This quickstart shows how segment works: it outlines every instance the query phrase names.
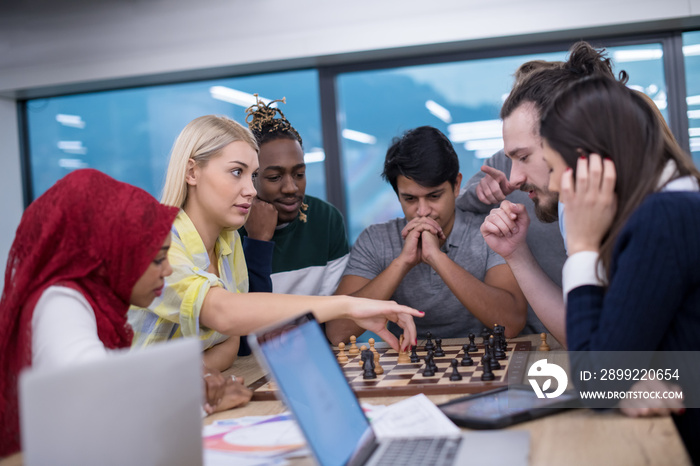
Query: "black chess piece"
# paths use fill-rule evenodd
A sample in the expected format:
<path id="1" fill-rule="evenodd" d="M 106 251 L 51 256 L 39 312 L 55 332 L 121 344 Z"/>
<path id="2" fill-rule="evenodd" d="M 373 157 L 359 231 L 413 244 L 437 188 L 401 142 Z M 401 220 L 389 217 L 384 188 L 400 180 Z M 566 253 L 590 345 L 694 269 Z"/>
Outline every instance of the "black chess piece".
<path id="1" fill-rule="evenodd" d="M 490 358 L 490 367 L 492 371 L 501 369 L 501 365 L 495 355 L 495 339 L 492 335 L 489 340 L 488 346 L 488 350 Z"/>
<path id="2" fill-rule="evenodd" d="M 410 358 L 411 363 L 416 363 L 420 362 L 420 359 L 418 355 L 417 354 L 417 347 L 414 345 L 412 345 L 411 350 L 412 348 Z"/>
<path id="3" fill-rule="evenodd" d="M 427 353 L 427 357 L 429 358 L 430 364 L 433 371 L 433 372 L 437 372 L 438 368 L 438 367 L 434 360 L 434 351 L 430 350 Z"/>
<path id="4" fill-rule="evenodd" d="M 500 340 L 501 350 L 505 353 L 508 351 L 507 342 L 505 335 L 505 327 L 501 325 L 501 336 Z"/>
<path id="5" fill-rule="evenodd" d="M 499 333 L 496 338 L 496 340 L 494 346 L 494 355 L 496 360 L 503 360 L 507 359 L 506 354 L 503 349 L 503 346 L 502 341 L 504 341 L 503 333 Z"/>
<path id="6" fill-rule="evenodd" d="M 361 359 L 363 363 L 363 379 L 376 379 L 377 377 L 375 370 L 374 358 L 374 354 L 371 350 L 367 349 L 362 351 L 361 355 Z"/>
<path id="7" fill-rule="evenodd" d="M 436 341 L 436 347 L 434 352 L 434 356 L 437 357 L 444 357 L 445 353 L 441 346 L 442 344 L 442 339 L 440 338 L 436 338 L 435 343 Z"/>
<path id="8" fill-rule="evenodd" d="M 490 357 L 487 351 L 482 358 L 483 370 L 481 377 L 481 381 L 491 381 L 495 379 L 495 377 L 491 369 L 490 364 Z"/>
<path id="9" fill-rule="evenodd" d="M 476 344 L 475 343 L 475 335 L 472 333 L 470 333 L 469 336 L 469 341 L 470 341 L 467 352 L 477 352 L 478 350 L 478 348 Z"/>
<path id="10" fill-rule="evenodd" d="M 452 359 L 451 363 L 453 370 L 452 368 L 452 373 L 450 376 L 450 381 L 457 381 L 462 380 L 462 376 L 458 371 L 458 363 L 457 359 Z"/>
<path id="11" fill-rule="evenodd" d="M 426 336 L 425 351 L 430 351 L 435 349 L 435 346 L 432 340 L 432 333 L 427 331 Z"/>
<path id="12" fill-rule="evenodd" d="M 463 344 L 464 355 L 462 360 L 461 361 L 461 365 L 464 366 L 472 366 L 473 364 L 473 360 L 468 353 L 468 351 L 469 345 L 465 344 L 464 346 Z"/>
<path id="13" fill-rule="evenodd" d="M 482 343 L 485 344 L 486 344 L 491 334 L 491 331 L 487 328 L 483 328 L 480 336 L 482 337 Z"/>
<path id="14" fill-rule="evenodd" d="M 423 372 L 423 376 L 426 377 L 434 376 L 435 372 L 432 366 L 431 356 L 430 351 L 427 356 L 426 354 L 425 361 L 425 368 Z"/>

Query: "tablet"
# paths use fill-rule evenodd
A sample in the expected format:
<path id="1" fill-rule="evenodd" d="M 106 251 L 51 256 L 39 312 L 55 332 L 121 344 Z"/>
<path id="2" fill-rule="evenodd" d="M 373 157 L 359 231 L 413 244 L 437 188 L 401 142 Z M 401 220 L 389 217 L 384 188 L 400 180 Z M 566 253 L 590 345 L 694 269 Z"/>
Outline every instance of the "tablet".
<path id="1" fill-rule="evenodd" d="M 559 412 L 567 408 L 574 408 L 579 407 L 578 398 L 575 392 L 566 392 L 555 398 L 538 398 L 531 386 L 508 386 L 486 392 L 457 399 L 438 406 L 455 424 L 474 429 L 497 429 Z"/>

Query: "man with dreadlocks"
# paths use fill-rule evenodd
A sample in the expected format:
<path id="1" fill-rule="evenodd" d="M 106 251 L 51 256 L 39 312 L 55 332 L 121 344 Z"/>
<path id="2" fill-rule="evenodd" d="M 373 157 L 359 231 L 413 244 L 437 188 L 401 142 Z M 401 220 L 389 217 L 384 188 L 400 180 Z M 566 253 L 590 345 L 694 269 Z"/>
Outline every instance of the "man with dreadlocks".
<path id="1" fill-rule="evenodd" d="M 349 249 L 343 217 L 335 207 L 320 199 L 305 194 L 306 183 L 304 155 L 301 137 L 279 109 L 272 105 L 276 101 L 285 103 L 285 99 L 264 103 L 259 98 L 256 104 L 248 108 L 246 120 L 259 145 L 259 173 L 255 184 L 260 202 L 254 203 L 244 228 L 243 235 L 255 230 L 268 232 L 259 238 L 274 241 L 272 272 L 273 291 L 277 293 L 315 295 L 330 295 L 335 291 L 345 266 Z M 272 205 L 275 209 L 266 209 L 265 203 Z"/>

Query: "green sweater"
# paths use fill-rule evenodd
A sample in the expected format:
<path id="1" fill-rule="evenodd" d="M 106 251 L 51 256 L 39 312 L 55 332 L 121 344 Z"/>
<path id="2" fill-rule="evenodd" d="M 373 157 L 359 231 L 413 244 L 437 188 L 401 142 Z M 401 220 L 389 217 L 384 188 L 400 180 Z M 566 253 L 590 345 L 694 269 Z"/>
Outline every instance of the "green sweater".
<path id="1" fill-rule="evenodd" d="M 308 221 L 302 222 L 298 217 L 288 224 L 278 228 L 273 235 L 274 248 L 272 266 L 273 292 L 292 294 L 331 295 L 335 290 L 344 270 L 349 250 L 343 216 L 335 207 L 320 199 L 307 195 L 303 202 L 309 206 L 305 213 Z"/>

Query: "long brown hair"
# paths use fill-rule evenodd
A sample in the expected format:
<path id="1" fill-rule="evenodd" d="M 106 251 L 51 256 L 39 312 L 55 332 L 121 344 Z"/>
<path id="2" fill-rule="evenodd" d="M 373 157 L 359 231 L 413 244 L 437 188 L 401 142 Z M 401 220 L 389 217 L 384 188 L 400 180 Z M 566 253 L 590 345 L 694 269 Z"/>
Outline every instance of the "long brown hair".
<path id="1" fill-rule="evenodd" d="M 611 159 L 615 164 L 617 175 L 615 190 L 618 201 L 617 213 L 601 244 L 600 259 L 609 278 L 613 247 L 620 232 L 632 213 L 637 209 L 647 195 L 657 190 L 661 174 L 669 160 L 673 160 L 677 167 L 676 177 L 693 176 L 700 181 L 700 174 L 689 155 L 682 150 L 670 133 L 664 134 L 665 123 L 645 99 L 621 83 L 609 78 L 595 77 L 583 79 L 573 84 L 557 96 L 541 121 L 541 134 L 552 148 L 560 154 L 569 166 L 575 170 L 577 159 L 583 154 L 595 153 Z"/>

